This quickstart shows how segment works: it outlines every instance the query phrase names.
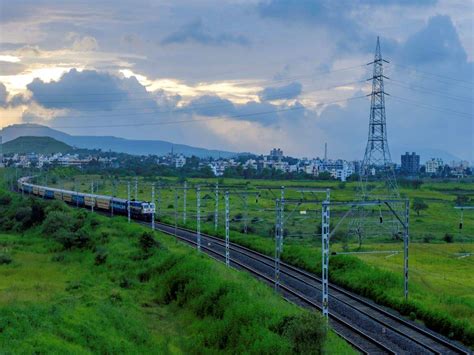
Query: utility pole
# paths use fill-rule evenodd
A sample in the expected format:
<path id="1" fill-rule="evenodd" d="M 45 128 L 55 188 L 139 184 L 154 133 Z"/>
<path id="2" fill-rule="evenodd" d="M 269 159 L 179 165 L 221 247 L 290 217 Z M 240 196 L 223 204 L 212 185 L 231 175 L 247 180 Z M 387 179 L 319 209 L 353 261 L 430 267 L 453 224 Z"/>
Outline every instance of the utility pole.
<path id="1" fill-rule="evenodd" d="M 330 217 L 329 200 L 325 200 L 322 205 L 322 308 L 323 316 L 327 321 L 329 312 L 328 291 L 328 279 L 329 257 L 329 235 Z"/>
<path id="2" fill-rule="evenodd" d="M 151 222 L 152 229 L 154 232 L 155 228 L 155 208 L 153 207 L 152 211 Z M 153 205 L 154 205 L 155 197 L 155 185 L 156 184 L 152 183 L 151 192 L 151 200 Z"/>
<path id="3" fill-rule="evenodd" d="M 201 251 L 201 203 L 201 198 L 200 187 L 199 185 L 196 189 L 197 205 L 197 225 L 196 229 L 197 239 L 197 247 L 198 251 Z"/>
<path id="4" fill-rule="evenodd" d="M 135 177 L 135 182 L 134 191 L 135 201 L 138 201 L 138 179 L 139 178 Z"/>
<path id="5" fill-rule="evenodd" d="M 225 249 L 226 247 L 225 255 L 226 265 L 229 266 L 230 264 L 230 254 L 229 250 L 230 242 L 230 214 L 229 195 L 229 191 L 225 191 Z"/>
<path id="6" fill-rule="evenodd" d="M 408 278 L 409 266 L 408 264 L 409 260 L 408 256 L 409 248 L 409 201 L 410 200 L 406 199 L 405 204 L 405 214 L 404 237 L 404 292 L 405 300 L 408 301 Z"/>
<path id="7" fill-rule="evenodd" d="M 183 222 L 184 226 L 186 224 L 186 220 L 187 196 L 187 181 L 184 181 L 183 198 Z"/>
<path id="8" fill-rule="evenodd" d="M 92 180 L 91 185 L 91 212 L 94 212 L 94 208 L 95 200 L 93 196 L 94 192 L 94 183 Z"/>
<path id="9" fill-rule="evenodd" d="M 282 236 L 282 218 L 280 204 L 281 203 L 280 199 L 276 199 L 276 207 L 275 211 L 276 211 L 275 234 L 275 273 L 274 278 L 275 286 L 275 291 L 279 291 L 280 281 L 280 266 L 281 248 L 282 244 L 281 240 Z"/>
<path id="10" fill-rule="evenodd" d="M 283 250 L 284 228 L 284 217 L 285 197 L 285 187 L 281 185 L 280 207 L 280 254 Z"/>
<path id="11" fill-rule="evenodd" d="M 174 231 L 175 237 L 177 234 L 177 225 L 178 207 L 178 190 L 176 186 L 174 189 Z"/>
<path id="12" fill-rule="evenodd" d="M 113 189 L 112 193 L 111 206 L 110 205 L 111 213 L 112 218 L 114 215 L 114 199 L 116 196 L 116 183 L 115 179 L 113 179 L 112 184 L 112 189 Z"/>
<path id="13" fill-rule="evenodd" d="M 158 195 L 156 203 L 157 201 L 157 214 L 158 218 L 160 217 L 161 209 L 161 185 L 159 182 L 158 187 Z"/>
<path id="14" fill-rule="evenodd" d="M 243 197 L 244 207 L 244 234 L 247 234 L 248 232 L 248 199 L 247 192 L 245 192 Z"/>
<path id="15" fill-rule="evenodd" d="M 218 218 L 219 214 L 218 210 L 219 204 L 219 186 L 218 182 L 216 182 L 215 191 L 215 202 L 214 221 L 214 230 L 217 231 L 218 227 Z"/>
<path id="16" fill-rule="evenodd" d="M 128 181 L 127 184 L 127 207 L 128 223 L 130 223 L 131 219 L 131 215 L 130 198 L 130 181 Z"/>

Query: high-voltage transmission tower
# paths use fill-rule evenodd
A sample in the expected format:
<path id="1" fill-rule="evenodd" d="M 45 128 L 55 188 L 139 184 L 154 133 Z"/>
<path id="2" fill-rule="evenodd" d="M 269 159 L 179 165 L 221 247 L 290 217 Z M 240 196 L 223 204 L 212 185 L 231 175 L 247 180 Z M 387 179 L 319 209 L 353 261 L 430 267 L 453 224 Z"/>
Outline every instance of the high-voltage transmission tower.
<path id="1" fill-rule="evenodd" d="M 377 36 L 377 40 L 374 61 L 367 65 L 373 65 L 373 76 L 367 80 L 372 80 L 371 104 L 370 110 L 368 138 L 364 158 L 361 165 L 360 172 L 360 183 L 359 198 L 364 201 L 371 200 L 396 199 L 400 197 L 395 175 L 394 166 L 392 162 L 387 139 L 386 117 L 385 106 L 385 95 L 389 95 L 384 92 L 384 79 L 383 66 L 384 62 L 389 63 L 382 58 L 379 39 Z M 364 229 L 363 223 L 364 216 L 359 216 L 358 233 L 366 234 L 367 230 L 362 231 L 361 228 Z M 377 181 L 378 185 L 370 184 L 371 181 Z M 380 222 L 383 218 L 380 214 Z M 384 225 L 389 225 L 392 223 L 387 223 Z"/>

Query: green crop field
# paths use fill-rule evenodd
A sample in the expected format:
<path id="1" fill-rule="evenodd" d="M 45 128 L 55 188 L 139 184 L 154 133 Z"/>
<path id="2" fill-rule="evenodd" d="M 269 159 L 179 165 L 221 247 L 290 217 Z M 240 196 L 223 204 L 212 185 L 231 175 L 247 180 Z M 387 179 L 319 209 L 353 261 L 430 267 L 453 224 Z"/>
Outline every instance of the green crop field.
<path id="1" fill-rule="evenodd" d="M 350 354 L 355 353 L 347 344 L 331 332 L 326 334 L 322 319 L 318 314 L 308 312 L 290 304 L 274 293 L 272 289 L 243 273 L 226 267 L 161 233 L 151 234 L 146 228 L 127 223 L 125 218 L 108 219 L 82 210 L 75 210 L 57 201 L 24 198 L 0 191 L 0 348 L 8 353 L 172 353 L 290 353 L 303 353 L 316 352 Z"/>
<path id="2" fill-rule="evenodd" d="M 331 242 L 331 251 L 336 252 L 354 253 L 350 255 L 337 255 L 330 258 L 330 278 L 335 282 L 400 311 L 404 314 L 425 323 L 432 328 L 454 338 L 460 339 L 472 345 L 474 330 L 474 280 L 472 273 L 474 266 L 474 212 L 466 210 L 463 217 L 463 229 L 459 229 L 461 215 L 459 210 L 454 209 L 458 195 L 474 200 L 474 183 L 456 182 L 427 182 L 416 188 L 400 187 L 401 198 L 409 198 L 412 205 L 415 199 L 423 199 L 428 208 L 417 212 L 410 208 L 410 261 L 409 302 L 403 302 L 403 252 L 401 239 L 395 237 L 385 227 L 391 215 L 385 206 L 377 206 L 366 209 L 366 219 L 376 232 L 362 241 L 362 246 L 350 232 L 350 216 L 340 225 Z M 285 186 L 285 200 L 303 199 L 303 203 L 289 202 L 285 204 L 285 244 L 282 259 L 315 272 L 320 271 L 320 238 L 318 232 L 321 221 L 321 202 L 326 198 L 325 189 L 330 188 L 331 201 L 350 201 L 356 197 L 357 184 L 328 181 L 308 182 L 247 180 L 229 179 L 212 180 L 188 179 L 186 197 L 186 224 L 183 219 L 184 201 L 183 183 L 173 179 L 150 179 L 138 178 L 137 198 L 143 200 L 151 200 L 151 183 L 155 183 L 155 199 L 158 206 L 157 218 L 172 224 L 185 225 L 190 228 L 196 228 L 196 197 L 195 186 L 201 185 L 201 227 L 203 231 L 222 236 L 224 211 L 223 191 L 230 185 L 231 240 L 264 252 L 273 256 L 274 247 L 275 199 L 280 196 L 280 186 Z M 95 192 L 102 194 L 114 194 L 120 197 L 127 197 L 126 178 L 114 186 L 111 179 L 101 176 L 76 176 L 73 178 L 54 178 L 53 185 L 90 192 L 90 182 L 94 180 Z M 215 183 L 220 183 L 218 229 L 214 231 Z M 332 220 L 331 225 L 335 226 L 348 208 L 335 207 L 331 209 Z M 130 178 L 131 184 L 131 198 L 135 197 L 134 178 Z M 379 217 L 382 213 L 385 222 L 380 225 Z M 397 253 L 370 253 L 390 250 Z M 173 189 L 172 185 L 179 185 L 180 189 Z M 247 235 L 243 232 L 247 223 Z"/>

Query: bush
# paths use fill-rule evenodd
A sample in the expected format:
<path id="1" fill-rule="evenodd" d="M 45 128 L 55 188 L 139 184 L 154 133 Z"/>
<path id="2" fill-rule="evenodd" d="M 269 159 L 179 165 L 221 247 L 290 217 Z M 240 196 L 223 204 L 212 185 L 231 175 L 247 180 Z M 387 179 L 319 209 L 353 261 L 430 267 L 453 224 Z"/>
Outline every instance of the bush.
<path id="1" fill-rule="evenodd" d="M 430 243 L 433 239 L 434 241 L 434 236 L 430 234 L 428 235 L 423 236 L 423 242 L 426 243 Z"/>
<path id="2" fill-rule="evenodd" d="M 315 313 L 304 313 L 297 316 L 288 316 L 284 318 L 277 327 L 277 332 L 290 340 L 293 345 L 292 352 L 298 354 L 322 354 L 324 341 L 327 331 L 321 316 Z"/>
<path id="3" fill-rule="evenodd" d="M 32 211 L 31 207 L 19 207 L 16 211 L 15 216 L 15 220 L 23 224 L 23 225 L 28 224 L 31 218 Z"/>
<path id="4" fill-rule="evenodd" d="M 71 214 L 61 211 L 50 211 L 47 216 L 42 225 L 43 234 L 47 236 L 53 236 L 57 232 L 62 229 L 67 231 L 72 229 L 74 225 L 75 221 Z"/>
<path id="5" fill-rule="evenodd" d="M 445 234 L 443 238 L 443 240 L 447 243 L 453 243 L 454 239 L 454 236 L 452 234 L 446 233 Z"/>
<path id="6" fill-rule="evenodd" d="M 12 262 L 12 259 L 10 255 L 6 254 L 2 254 L 4 253 L 0 254 L 0 265 L 9 264 Z"/>
<path id="7" fill-rule="evenodd" d="M 96 265 L 101 265 L 105 263 L 107 259 L 108 253 L 106 249 L 102 247 L 98 247 L 95 254 L 94 263 Z"/>
<path id="8" fill-rule="evenodd" d="M 2 193 L 0 196 L 0 205 L 5 206 L 10 204 L 12 200 L 12 197 L 9 195 L 5 193 Z"/>
<path id="9" fill-rule="evenodd" d="M 143 232 L 141 236 L 140 235 L 139 244 L 140 248 L 145 257 L 149 257 L 153 252 L 153 249 L 159 246 L 159 242 L 155 240 L 154 235 L 150 232 Z"/>

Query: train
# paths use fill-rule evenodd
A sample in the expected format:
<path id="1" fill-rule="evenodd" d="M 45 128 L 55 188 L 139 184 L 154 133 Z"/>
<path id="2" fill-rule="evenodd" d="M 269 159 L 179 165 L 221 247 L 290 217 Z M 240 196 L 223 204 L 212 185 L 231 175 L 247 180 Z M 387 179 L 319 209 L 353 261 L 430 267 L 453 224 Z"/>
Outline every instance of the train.
<path id="1" fill-rule="evenodd" d="M 60 200 L 77 207 L 82 207 L 89 208 L 106 212 L 107 211 L 119 215 L 128 215 L 128 209 L 132 218 L 150 221 L 155 211 L 155 206 L 154 202 L 134 200 L 130 200 L 104 195 L 85 193 L 63 189 L 48 187 L 34 184 L 30 182 L 34 177 L 28 177 L 23 177 L 18 180 L 18 190 L 24 193 L 46 199 L 51 199 Z"/>

